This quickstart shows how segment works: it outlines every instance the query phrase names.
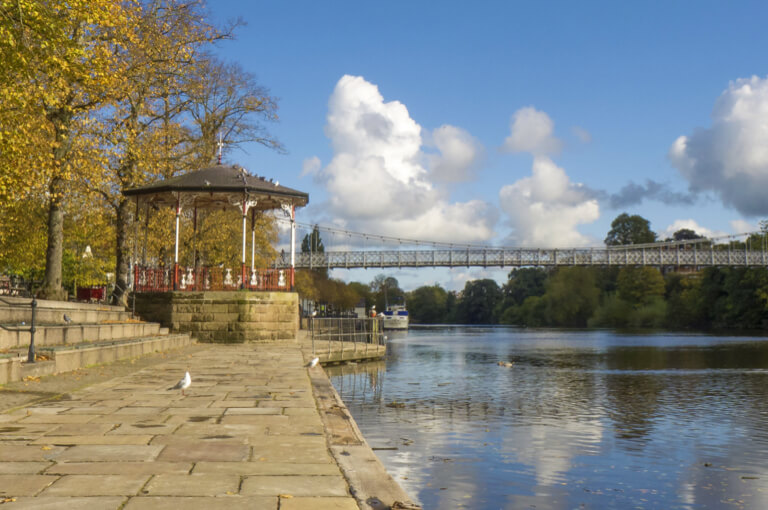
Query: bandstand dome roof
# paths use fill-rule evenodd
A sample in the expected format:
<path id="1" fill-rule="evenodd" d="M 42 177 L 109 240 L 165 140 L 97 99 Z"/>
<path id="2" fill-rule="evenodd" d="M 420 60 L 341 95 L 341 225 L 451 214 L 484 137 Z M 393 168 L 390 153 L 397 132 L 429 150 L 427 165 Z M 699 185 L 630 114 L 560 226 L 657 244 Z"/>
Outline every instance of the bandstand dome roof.
<path id="1" fill-rule="evenodd" d="M 309 201 L 309 194 L 286 187 L 262 176 L 251 175 L 248 171 L 238 165 L 216 165 L 143 186 L 127 189 L 123 192 L 126 197 L 134 197 L 143 202 L 147 202 L 156 206 L 175 206 L 179 198 L 186 203 L 192 203 L 199 208 L 216 208 L 234 205 L 242 201 L 244 196 L 256 203 L 252 206 L 259 210 L 277 209 L 284 205 L 305 206 Z"/>

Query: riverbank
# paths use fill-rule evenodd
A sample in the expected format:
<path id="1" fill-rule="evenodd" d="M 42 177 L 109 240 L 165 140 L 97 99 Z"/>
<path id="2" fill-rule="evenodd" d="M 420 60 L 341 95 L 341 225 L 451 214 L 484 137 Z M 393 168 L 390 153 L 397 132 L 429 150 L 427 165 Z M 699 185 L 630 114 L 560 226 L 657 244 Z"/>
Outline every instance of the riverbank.
<path id="1" fill-rule="evenodd" d="M 307 370 L 298 342 L 262 345 L 197 345 L 172 352 L 50 377 L 29 380 L 4 387 L 1 396 L 5 412 L 0 415 L 0 494 L 12 508 L 38 508 L 47 504 L 62 508 L 162 508 L 181 504 L 188 508 L 342 509 L 384 508 L 405 494 L 376 492 L 382 488 L 365 477 L 386 478 L 381 472 L 362 469 L 377 462 L 320 366 Z M 192 374 L 192 385 L 184 394 L 168 390 L 187 369 Z M 347 423 L 358 435 L 338 435 L 337 418 Z"/>

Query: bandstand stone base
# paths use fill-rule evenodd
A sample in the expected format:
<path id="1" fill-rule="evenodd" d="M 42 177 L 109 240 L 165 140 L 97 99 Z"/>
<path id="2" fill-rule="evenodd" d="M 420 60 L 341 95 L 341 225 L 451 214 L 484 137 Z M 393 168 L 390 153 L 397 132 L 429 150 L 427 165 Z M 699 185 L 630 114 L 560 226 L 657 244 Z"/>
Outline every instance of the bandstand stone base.
<path id="1" fill-rule="evenodd" d="M 160 323 L 176 332 L 186 332 L 201 342 L 224 343 L 262 342 L 281 340 L 295 340 L 298 329 L 298 294 L 289 292 L 259 292 L 247 291 L 225 292 L 210 292 L 199 292 L 136 293 L 135 306 L 136 314 L 145 320 Z"/>

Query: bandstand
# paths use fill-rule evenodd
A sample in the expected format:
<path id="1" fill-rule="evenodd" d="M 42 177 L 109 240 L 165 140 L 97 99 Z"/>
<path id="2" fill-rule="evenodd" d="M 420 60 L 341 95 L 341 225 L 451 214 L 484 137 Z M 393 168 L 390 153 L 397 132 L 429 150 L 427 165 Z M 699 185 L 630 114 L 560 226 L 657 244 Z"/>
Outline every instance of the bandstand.
<path id="1" fill-rule="evenodd" d="M 308 194 L 282 186 L 272 180 L 250 174 L 240 166 L 218 165 L 124 191 L 125 196 L 135 201 L 137 218 L 143 213 L 145 221 L 152 210 L 167 207 L 175 209 L 175 237 L 173 266 L 169 267 L 147 265 L 146 258 L 133 266 L 133 292 L 137 314 L 148 320 L 158 321 L 176 331 L 188 331 L 202 341 L 221 342 L 235 342 L 269 340 L 294 337 L 298 322 L 298 298 L 293 292 L 295 260 L 295 210 L 309 202 Z M 191 211 L 195 238 L 197 229 L 197 214 L 199 210 L 219 210 L 236 207 L 242 214 L 242 238 L 240 268 L 198 265 L 196 253 L 192 258 L 192 265 L 184 267 L 179 264 L 179 230 L 182 211 Z M 290 268 L 254 268 L 256 214 L 268 210 L 281 210 L 291 218 Z M 251 220 L 251 261 L 247 265 L 247 226 L 249 215 Z"/>

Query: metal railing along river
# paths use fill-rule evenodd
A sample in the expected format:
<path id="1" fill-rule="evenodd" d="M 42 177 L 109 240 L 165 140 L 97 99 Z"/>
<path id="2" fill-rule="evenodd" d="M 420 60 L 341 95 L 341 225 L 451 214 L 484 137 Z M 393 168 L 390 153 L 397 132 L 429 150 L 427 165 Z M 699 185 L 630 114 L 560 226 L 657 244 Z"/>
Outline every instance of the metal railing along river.
<path id="1" fill-rule="evenodd" d="M 329 354 L 333 351 L 333 342 L 342 342 L 341 349 L 343 355 L 343 343 L 353 343 L 353 353 L 359 350 L 367 352 L 369 346 L 384 346 L 386 338 L 383 333 L 382 320 L 378 318 L 337 318 L 313 317 L 308 320 L 313 354 L 321 349 L 327 349 Z"/>

